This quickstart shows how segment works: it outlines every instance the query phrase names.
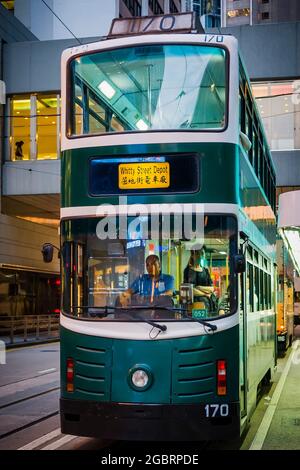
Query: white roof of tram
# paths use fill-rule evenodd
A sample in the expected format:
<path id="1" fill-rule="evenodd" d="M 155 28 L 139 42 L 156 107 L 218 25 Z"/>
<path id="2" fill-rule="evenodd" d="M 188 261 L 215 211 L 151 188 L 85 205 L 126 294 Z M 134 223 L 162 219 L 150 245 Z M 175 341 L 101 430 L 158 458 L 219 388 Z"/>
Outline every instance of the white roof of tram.
<path id="1" fill-rule="evenodd" d="M 300 190 L 296 191 L 292 191 L 284 193 L 279 196 L 278 222 L 278 228 L 298 227 L 300 230 Z"/>
<path id="2" fill-rule="evenodd" d="M 298 271 L 298 275 L 300 275 L 300 190 L 294 191 L 284 193 L 279 196 L 278 223 L 278 229 L 293 261 L 295 269 Z"/>

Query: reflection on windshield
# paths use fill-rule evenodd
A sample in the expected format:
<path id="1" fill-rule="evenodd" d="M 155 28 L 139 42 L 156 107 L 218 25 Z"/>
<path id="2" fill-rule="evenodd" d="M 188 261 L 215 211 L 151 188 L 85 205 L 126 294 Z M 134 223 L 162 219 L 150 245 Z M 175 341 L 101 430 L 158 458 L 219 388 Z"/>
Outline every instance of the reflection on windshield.
<path id="1" fill-rule="evenodd" d="M 134 316 L 134 311 L 138 312 L 138 318 L 179 320 L 188 317 L 202 319 L 222 316 L 231 313 L 234 308 L 233 302 L 235 285 L 230 260 L 236 249 L 235 228 L 234 218 L 209 215 L 206 219 L 204 242 L 199 240 L 169 239 L 148 239 L 138 238 L 138 233 L 131 233 L 128 240 L 101 240 L 96 237 L 96 220 L 76 220 L 63 223 L 62 233 L 72 233 L 72 240 L 65 238 L 63 248 L 64 275 L 63 290 L 65 312 L 80 316 L 87 316 L 109 320 L 119 320 L 130 321 Z M 129 310 L 131 318 L 127 317 Z"/>
<path id="2" fill-rule="evenodd" d="M 225 52 L 223 48 L 194 45 L 159 45 L 155 44 L 106 51 L 81 56 L 71 62 L 72 90 L 72 134 L 95 134 L 111 132 L 146 131 L 152 129 L 222 129 L 225 125 L 226 81 Z"/>

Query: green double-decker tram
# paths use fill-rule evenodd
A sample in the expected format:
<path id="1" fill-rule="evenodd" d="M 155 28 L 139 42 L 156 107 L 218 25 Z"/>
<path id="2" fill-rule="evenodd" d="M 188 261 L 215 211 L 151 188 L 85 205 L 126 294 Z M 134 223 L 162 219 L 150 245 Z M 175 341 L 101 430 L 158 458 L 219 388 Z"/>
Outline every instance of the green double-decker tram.
<path id="1" fill-rule="evenodd" d="M 275 205 L 275 173 L 262 125 L 239 53 L 236 39 L 231 36 L 175 32 L 177 15 L 166 15 L 159 24 L 167 33 L 126 35 L 66 50 L 62 58 L 62 197 L 61 220 L 62 286 L 61 335 L 61 413 L 62 433 L 130 440 L 206 440 L 235 438 L 241 434 L 255 408 L 258 390 L 262 382 L 271 378 L 275 362 L 275 241 L 276 236 Z"/>

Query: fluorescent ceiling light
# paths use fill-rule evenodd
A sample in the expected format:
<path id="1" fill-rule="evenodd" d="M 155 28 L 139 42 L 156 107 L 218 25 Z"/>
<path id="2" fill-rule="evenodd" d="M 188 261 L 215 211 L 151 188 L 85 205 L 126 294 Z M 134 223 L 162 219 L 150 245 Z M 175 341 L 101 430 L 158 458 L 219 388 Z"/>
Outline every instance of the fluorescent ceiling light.
<path id="1" fill-rule="evenodd" d="M 116 91 L 106 80 L 103 80 L 98 86 L 99 90 L 109 99 L 113 99 L 111 98 L 115 95 Z"/>
<path id="2" fill-rule="evenodd" d="M 148 126 L 143 119 L 139 119 L 136 124 L 136 127 L 141 130 L 147 130 L 148 128 Z"/>
<path id="3" fill-rule="evenodd" d="M 219 251 L 219 254 L 225 255 L 228 253 L 224 251 Z"/>

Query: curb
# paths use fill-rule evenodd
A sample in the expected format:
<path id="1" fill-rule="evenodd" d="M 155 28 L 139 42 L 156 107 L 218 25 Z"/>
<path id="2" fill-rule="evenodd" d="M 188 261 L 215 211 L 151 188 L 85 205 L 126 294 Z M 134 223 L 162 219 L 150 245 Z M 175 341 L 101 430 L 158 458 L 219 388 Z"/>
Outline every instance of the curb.
<path id="1" fill-rule="evenodd" d="M 58 336 L 57 338 L 45 339 L 41 340 L 31 341 L 16 343 L 5 343 L 6 350 L 11 349 L 15 349 L 28 346 L 38 345 L 56 342 L 60 342 L 60 338 Z"/>

